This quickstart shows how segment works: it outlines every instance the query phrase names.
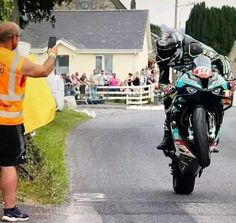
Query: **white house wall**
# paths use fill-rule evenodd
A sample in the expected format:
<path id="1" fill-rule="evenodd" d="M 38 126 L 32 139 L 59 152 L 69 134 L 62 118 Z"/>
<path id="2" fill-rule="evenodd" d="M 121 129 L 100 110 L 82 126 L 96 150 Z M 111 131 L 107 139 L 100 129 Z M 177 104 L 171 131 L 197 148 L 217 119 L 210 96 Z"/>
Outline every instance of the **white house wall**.
<path id="1" fill-rule="evenodd" d="M 120 80 L 124 80 L 127 76 L 128 73 L 133 73 L 138 72 L 147 65 L 148 61 L 148 54 L 147 39 L 145 34 L 143 52 L 125 53 L 108 53 L 113 55 L 113 72 L 117 74 L 117 76 Z M 85 72 L 87 75 L 91 74 L 96 67 L 96 55 L 102 55 L 105 53 L 82 53 L 76 52 L 60 44 L 58 50 L 58 55 L 69 55 L 69 74 L 77 72 L 81 74 Z M 37 63 L 42 64 L 44 63 L 48 56 L 46 52 L 42 54 L 35 54 L 37 57 Z"/>
<path id="2" fill-rule="evenodd" d="M 143 68 L 145 68 L 148 64 L 148 57 L 149 53 L 148 48 L 147 33 L 146 31 L 145 33 L 144 40 L 143 51 L 139 53 L 139 57 L 138 61 L 139 59 L 138 66 L 138 71 L 139 71 Z"/>
<path id="3" fill-rule="evenodd" d="M 124 80 L 127 77 L 128 73 L 134 73 L 135 69 L 135 58 L 134 54 L 114 54 L 113 57 L 113 72 L 117 74 L 117 76 L 120 80 Z"/>

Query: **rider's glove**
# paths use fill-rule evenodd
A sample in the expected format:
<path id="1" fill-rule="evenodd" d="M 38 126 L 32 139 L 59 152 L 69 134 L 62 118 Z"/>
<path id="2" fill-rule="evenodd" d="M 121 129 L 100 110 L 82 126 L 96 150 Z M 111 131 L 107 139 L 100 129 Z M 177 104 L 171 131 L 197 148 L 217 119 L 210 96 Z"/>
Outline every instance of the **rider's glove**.
<path id="1" fill-rule="evenodd" d="M 169 96 L 175 93 L 176 91 L 176 90 L 175 86 L 171 84 L 166 84 L 168 85 L 162 85 L 160 86 L 162 91 L 163 92 L 165 96 Z"/>

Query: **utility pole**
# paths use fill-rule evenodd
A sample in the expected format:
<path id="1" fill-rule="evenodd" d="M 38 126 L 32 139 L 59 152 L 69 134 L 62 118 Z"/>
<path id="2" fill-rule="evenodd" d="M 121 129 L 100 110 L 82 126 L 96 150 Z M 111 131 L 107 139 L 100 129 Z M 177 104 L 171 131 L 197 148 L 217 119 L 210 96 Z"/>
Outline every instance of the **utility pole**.
<path id="1" fill-rule="evenodd" d="M 178 4 L 178 0 L 175 0 L 175 15 L 174 28 L 177 29 L 177 18 Z"/>
<path id="2" fill-rule="evenodd" d="M 174 28 L 177 29 L 177 19 L 178 5 L 178 0 L 175 0 L 175 17 L 174 24 Z M 171 74 L 171 81 L 173 85 L 175 85 L 176 79 L 176 73 L 172 68 L 171 71 L 172 69 Z"/>

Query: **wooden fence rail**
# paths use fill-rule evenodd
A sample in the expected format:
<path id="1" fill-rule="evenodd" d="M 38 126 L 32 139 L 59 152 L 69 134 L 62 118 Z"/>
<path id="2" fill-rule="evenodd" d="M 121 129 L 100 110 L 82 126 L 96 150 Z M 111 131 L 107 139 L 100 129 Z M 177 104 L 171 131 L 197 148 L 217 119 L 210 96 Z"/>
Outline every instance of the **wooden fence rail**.
<path id="1" fill-rule="evenodd" d="M 154 94 L 154 89 L 155 85 L 148 85 L 144 86 L 119 86 L 115 87 L 107 86 L 98 86 L 97 96 L 101 96 L 105 99 L 110 100 L 125 100 L 127 105 L 141 105 L 146 104 L 150 102 L 150 100 L 153 100 Z"/>

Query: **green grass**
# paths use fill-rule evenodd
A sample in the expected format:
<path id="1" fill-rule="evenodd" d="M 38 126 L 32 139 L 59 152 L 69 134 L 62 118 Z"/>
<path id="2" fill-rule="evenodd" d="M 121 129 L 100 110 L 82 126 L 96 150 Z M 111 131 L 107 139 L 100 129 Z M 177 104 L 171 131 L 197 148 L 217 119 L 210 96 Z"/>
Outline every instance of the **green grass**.
<path id="1" fill-rule="evenodd" d="M 67 193 L 68 183 L 68 174 L 64 159 L 65 155 L 66 138 L 70 129 L 71 129 L 81 122 L 86 120 L 89 118 L 84 114 L 69 110 L 62 110 L 64 111 L 56 113 L 54 121 L 36 131 L 36 135 L 32 139 L 28 140 L 27 147 L 28 163 L 24 166 L 34 177 L 33 181 L 29 180 L 26 175 L 21 172 L 20 176 L 18 194 L 18 200 L 29 203 L 52 204 L 57 204 L 63 202 Z"/>

